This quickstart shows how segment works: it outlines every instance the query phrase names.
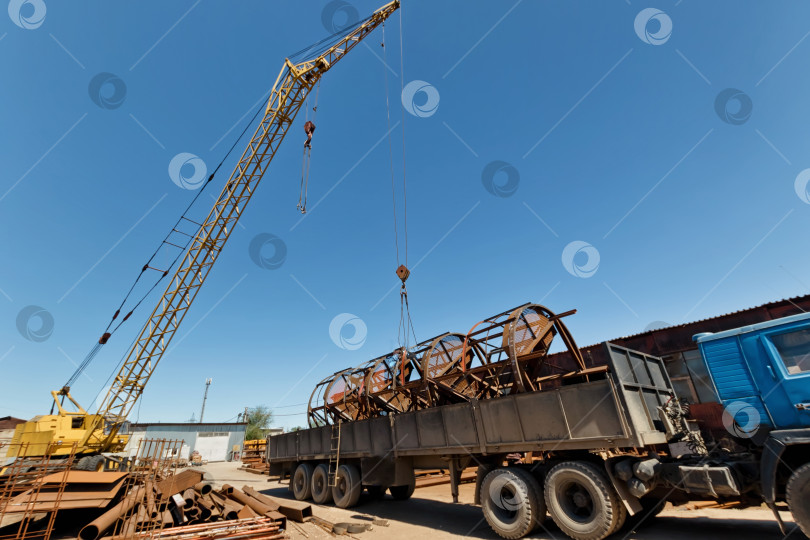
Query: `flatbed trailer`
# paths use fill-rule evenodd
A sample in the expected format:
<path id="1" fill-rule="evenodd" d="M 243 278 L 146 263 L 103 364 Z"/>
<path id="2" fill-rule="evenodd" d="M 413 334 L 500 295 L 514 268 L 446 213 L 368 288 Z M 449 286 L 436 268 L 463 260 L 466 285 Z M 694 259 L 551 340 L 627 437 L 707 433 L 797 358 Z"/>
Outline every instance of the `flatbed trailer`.
<path id="1" fill-rule="evenodd" d="M 498 467 L 509 454 L 580 455 L 599 450 L 638 454 L 636 449 L 667 444 L 667 434 L 661 427 L 658 409 L 672 402 L 675 397 L 671 382 L 661 359 L 605 342 L 609 366 L 593 369 L 589 381 L 562 386 L 556 389 L 508 395 L 497 398 L 436 407 L 418 411 L 301 430 L 270 437 L 267 453 L 271 476 L 290 477 L 293 491 L 298 499 L 315 498 L 315 502 L 328 502 L 330 492 L 338 506 L 346 507 L 355 505 L 363 488 L 374 494 L 384 494 L 388 488 L 395 499 L 406 499 L 413 493 L 415 469 L 445 468 L 451 471 L 451 488 L 457 501 L 459 473 L 468 465 L 480 465 L 477 494 L 485 473 Z M 516 466 L 515 470 L 529 471 L 528 465 Z M 547 466 L 538 464 L 533 467 L 537 473 Z M 540 522 L 536 514 L 532 521 Z"/>

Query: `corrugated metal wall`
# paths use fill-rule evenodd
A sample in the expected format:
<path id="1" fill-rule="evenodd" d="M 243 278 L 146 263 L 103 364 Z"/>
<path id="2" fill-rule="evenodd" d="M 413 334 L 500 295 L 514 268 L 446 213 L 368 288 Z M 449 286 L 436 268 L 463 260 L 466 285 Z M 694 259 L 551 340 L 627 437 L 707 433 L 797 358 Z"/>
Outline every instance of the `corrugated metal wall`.
<path id="1" fill-rule="evenodd" d="M 246 424 L 153 424 L 134 424 L 130 426 L 130 440 L 137 446 L 137 440 L 144 438 L 153 439 L 183 440 L 189 452 L 196 450 L 201 432 L 205 438 L 206 434 L 221 433 L 227 433 L 228 437 L 226 459 L 229 459 L 234 446 L 238 446 L 238 451 L 241 452 L 246 428 Z"/>

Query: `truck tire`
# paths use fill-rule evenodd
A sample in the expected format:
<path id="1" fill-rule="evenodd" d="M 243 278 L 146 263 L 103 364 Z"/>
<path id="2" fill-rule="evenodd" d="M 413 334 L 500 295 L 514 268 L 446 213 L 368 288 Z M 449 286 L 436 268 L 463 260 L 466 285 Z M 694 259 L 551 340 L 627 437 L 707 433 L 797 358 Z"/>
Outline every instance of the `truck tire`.
<path id="1" fill-rule="evenodd" d="M 497 468 L 486 475 L 481 488 L 481 504 L 484 517 L 494 532 L 503 538 L 516 539 L 524 537 L 541 524 L 545 517 L 546 512 L 539 483 L 530 473 L 520 468 Z"/>
<path id="2" fill-rule="evenodd" d="M 332 490 L 330 485 L 329 487 L 329 468 L 327 464 L 321 463 L 313 470 L 311 481 L 311 493 L 313 501 L 317 504 L 328 504 L 332 499 Z"/>
<path id="3" fill-rule="evenodd" d="M 810 539 L 810 462 L 798 468 L 791 476 L 787 484 L 786 493 L 786 501 L 793 517 L 796 523 L 805 535 Z"/>
<path id="4" fill-rule="evenodd" d="M 523 477 L 524 479 L 530 487 L 530 491 L 536 496 L 537 511 L 534 516 L 533 521 L 534 521 L 533 530 L 540 528 L 547 518 L 547 511 L 546 504 L 542 487 L 536 477 L 527 470 L 523 469 L 515 469 L 515 473 Z"/>
<path id="5" fill-rule="evenodd" d="M 383 486 L 374 485 L 370 485 L 365 487 L 366 488 L 370 497 L 372 501 L 379 501 L 383 500 L 387 489 Z"/>
<path id="6" fill-rule="evenodd" d="M 291 484 L 294 497 L 299 501 L 305 501 L 311 498 L 311 488 L 314 469 L 312 465 L 308 463 L 301 463 L 295 470 Z"/>
<path id="7" fill-rule="evenodd" d="M 357 467 L 353 465 L 348 464 L 344 465 L 340 465 L 336 473 L 335 480 L 335 484 L 332 488 L 332 495 L 335 505 L 341 508 L 349 508 L 356 505 L 360 497 L 362 490 L 361 476 Z"/>
<path id="8" fill-rule="evenodd" d="M 401 501 L 408 500 L 413 494 L 415 490 L 415 483 L 411 483 L 406 485 L 394 486 L 389 487 L 389 490 L 394 500 Z"/>
<path id="9" fill-rule="evenodd" d="M 562 462 L 552 468 L 545 480 L 545 497 L 548 510 L 553 520 L 564 533 L 575 540 L 600 540 L 606 537 L 622 526 L 626 517 L 626 509 L 603 472 L 596 465 L 579 461 Z"/>

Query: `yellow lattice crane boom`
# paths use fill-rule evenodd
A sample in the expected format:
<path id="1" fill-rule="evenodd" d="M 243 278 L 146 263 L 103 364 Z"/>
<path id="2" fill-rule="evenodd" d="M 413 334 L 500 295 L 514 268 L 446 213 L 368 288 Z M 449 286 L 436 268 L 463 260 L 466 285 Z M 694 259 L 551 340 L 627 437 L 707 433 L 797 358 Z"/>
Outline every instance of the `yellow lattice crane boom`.
<path id="1" fill-rule="evenodd" d="M 399 0 L 395 0 L 379 9 L 328 47 L 297 63 L 286 59 L 270 95 L 264 115 L 242 156 L 207 217 L 202 224 L 167 287 L 121 366 L 97 412 L 89 415 L 70 395 L 68 389 L 52 392 L 59 414 L 38 416 L 17 428 L 8 456 L 13 456 L 22 443 L 27 443 L 27 455 L 41 455 L 49 450 L 54 454 L 67 453 L 73 442 L 78 442 L 78 454 L 121 451 L 126 441 L 119 433 L 120 428 L 142 393 L 251 198 L 307 96 L 324 74 L 399 8 Z M 60 403 L 59 396 L 67 398 L 76 406 L 77 412 L 67 411 Z"/>

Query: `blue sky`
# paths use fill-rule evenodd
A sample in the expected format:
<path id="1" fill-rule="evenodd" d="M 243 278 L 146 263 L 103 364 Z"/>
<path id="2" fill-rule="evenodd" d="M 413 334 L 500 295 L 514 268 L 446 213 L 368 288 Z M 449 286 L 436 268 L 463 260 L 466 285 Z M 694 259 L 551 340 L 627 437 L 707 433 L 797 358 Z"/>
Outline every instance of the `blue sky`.
<path id="1" fill-rule="evenodd" d="M 131 418 L 143 421 L 182 421 L 199 412 L 206 377 L 212 378 L 205 420 L 231 420 L 246 406 L 269 405 L 281 426 L 301 425 L 310 390 L 323 376 L 389 351 L 396 345 L 399 313 L 397 286 L 385 82 L 388 76 L 391 138 L 402 240 L 403 125 L 408 202 L 409 292 L 415 329 L 420 340 L 447 331 L 465 332 L 478 320 L 531 299 L 555 311 L 580 310 L 567 321 L 580 346 L 638 332 L 654 321 L 680 323 L 810 292 L 807 181 L 810 108 L 808 4 L 804 3 L 698 2 L 435 2 L 404 0 L 402 72 L 398 13 L 386 25 L 388 69 L 383 65 L 380 29 L 323 77 L 310 175 L 310 211 L 303 220 L 297 211 L 304 115 L 298 118 Z M 378 7 L 376 2 L 329 3 L 284 1 L 66 2 L 11 0 L 8 17 L 0 15 L 0 124 L 2 128 L 0 191 L 0 414 L 26 418 L 49 410 L 49 391 L 62 386 L 103 330 L 138 271 L 196 192 L 173 184 L 167 168 L 176 154 L 192 153 L 213 169 L 274 82 L 285 56 L 327 35 L 323 19 L 341 25 L 354 10 L 364 16 Z M 106 346 L 74 388 L 74 395 L 88 408 L 158 300 L 153 296 Z M 287 254 L 269 269 L 254 264 L 248 247 L 261 234 L 281 238 Z M 195 213 L 204 215 L 235 164 L 231 156 Z M 402 110 L 401 87 L 422 89 L 404 102 L 412 112 Z M 331 339 L 330 322 L 345 323 Z"/>

